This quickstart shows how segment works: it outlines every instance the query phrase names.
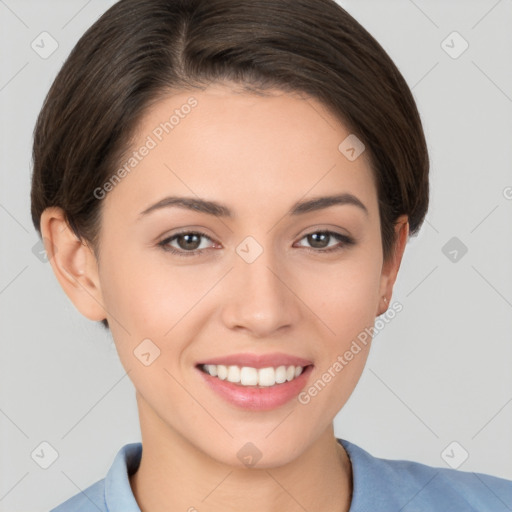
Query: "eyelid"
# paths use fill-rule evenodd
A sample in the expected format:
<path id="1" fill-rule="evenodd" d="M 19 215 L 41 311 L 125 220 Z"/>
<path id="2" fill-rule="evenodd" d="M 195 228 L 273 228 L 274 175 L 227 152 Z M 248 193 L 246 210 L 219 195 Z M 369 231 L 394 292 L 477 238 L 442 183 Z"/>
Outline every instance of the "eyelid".
<path id="1" fill-rule="evenodd" d="M 310 235 L 319 233 L 326 234 L 330 237 L 338 240 L 338 244 L 323 249 L 319 249 L 312 247 L 298 246 L 316 254 L 323 254 L 341 251 L 350 246 L 355 245 L 356 241 L 351 236 L 334 231 L 333 229 L 313 227 L 307 232 L 297 238 L 299 242 Z M 191 256 L 198 256 L 210 248 L 196 249 L 189 251 L 172 248 L 169 244 L 181 235 L 192 234 L 197 235 L 202 238 L 206 238 L 215 244 L 219 244 L 212 237 L 198 229 L 188 228 L 179 231 L 163 238 L 157 245 L 167 252 L 180 256 L 190 257 Z"/>
<path id="2" fill-rule="evenodd" d="M 161 247 L 164 251 L 179 255 L 192 256 L 201 254 L 207 249 L 196 249 L 192 251 L 188 251 L 176 249 L 168 245 L 169 244 L 180 236 L 190 234 L 198 235 L 200 238 L 204 238 L 209 240 L 215 244 L 219 244 L 213 238 L 199 229 L 187 228 L 166 236 L 161 239 L 157 244 L 160 248 Z"/>
<path id="3" fill-rule="evenodd" d="M 304 236 L 299 237 L 299 241 L 303 240 L 303 239 L 312 234 L 321 233 L 326 234 L 332 239 L 338 240 L 338 244 L 325 248 L 321 249 L 317 249 L 310 247 L 300 246 L 307 250 L 314 253 L 328 253 L 333 252 L 340 251 L 350 246 L 355 245 L 356 242 L 355 239 L 348 235 L 346 235 L 330 229 L 315 229 L 308 232 L 303 235 Z M 341 246 L 339 245 L 341 242 Z"/>

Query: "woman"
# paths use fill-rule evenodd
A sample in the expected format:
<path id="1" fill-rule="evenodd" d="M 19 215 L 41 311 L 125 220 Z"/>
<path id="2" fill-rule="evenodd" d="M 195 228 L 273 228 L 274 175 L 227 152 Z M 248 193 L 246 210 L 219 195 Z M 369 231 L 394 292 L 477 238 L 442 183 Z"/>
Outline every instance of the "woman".
<path id="1" fill-rule="evenodd" d="M 35 133 L 31 212 L 58 281 L 80 313 L 110 329 L 121 361 L 135 388 L 143 442 L 122 446 L 107 476 L 53 510 L 57 511 L 272 510 L 344 511 L 383 510 L 506 510 L 512 506 L 512 482 L 493 477 L 435 468 L 412 462 L 378 460 L 356 445 L 334 437 L 333 419 L 348 400 L 363 370 L 371 340 L 361 335 L 371 331 L 376 316 L 387 313 L 407 238 L 419 230 L 428 208 L 428 156 L 421 121 L 408 86 L 382 47 L 352 18 L 332 0 L 121 0 L 105 13 L 79 41 L 54 82 L 38 120 Z"/>

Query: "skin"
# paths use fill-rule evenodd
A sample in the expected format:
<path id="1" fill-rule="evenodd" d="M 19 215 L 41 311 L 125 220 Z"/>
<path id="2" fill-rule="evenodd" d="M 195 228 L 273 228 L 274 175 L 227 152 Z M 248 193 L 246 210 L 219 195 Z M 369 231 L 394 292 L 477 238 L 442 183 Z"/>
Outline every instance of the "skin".
<path id="1" fill-rule="evenodd" d="M 142 511 L 186 510 L 215 511 L 347 511 L 350 505 L 351 465 L 346 452 L 335 442 L 333 420 L 355 388 L 367 360 L 368 348 L 364 348 L 306 405 L 293 400 L 276 409 L 262 412 L 248 411 L 227 403 L 204 384 L 195 366 L 201 360 L 236 353 L 284 352 L 310 360 L 315 365 L 305 388 L 317 380 L 389 304 L 408 235 L 407 216 L 400 217 L 396 225 L 397 239 L 392 259 L 383 262 L 377 192 L 366 153 L 350 162 L 337 148 L 350 132 L 319 101 L 275 90 L 266 98 L 235 90 L 233 84 L 215 84 L 204 90 L 181 91 L 154 104 L 141 122 L 132 149 L 140 148 L 156 127 L 193 95 L 199 104 L 103 199 L 99 262 L 88 245 L 75 239 L 60 208 L 50 207 L 43 213 L 41 225 L 52 267 L 64 291 L 82 314 L 95 322 L 107 317 L 119 356 L 135 387 L 144 449 L 139 469 L 129 480 Z M 236 213 L 232 220 L 176 207 L 159 209 L 139 219 L 139 213 L 170 194 L 222 202 Z M 366 207 L 367 213 L 352 204 L 337 205 L 296 216 L 286 214 L 296 201 L 338 193 L 353 193 Z M 202 253 L 184 258 L 163 250 L 157 243 L 181 230 L 202 230 L 209 238 L 200 238 Z M 249 235 L 264 249 L 261 255 L 250 265 L 236 253 L 236 247 Z M 135 348 L 147 337 L 160 349 L 160 356 L 147 367 L 133 354 Z M 307 235 L 324 229 L 353 237 L 354 245 L 344 245 L 332 237 L 316 247 Z M 263 454 L 256 466 L 246 467 L 236 454 L 249 441 Z M 182 253 L 188 249 L 182 238 L 169 243 Z M 338 252 L 322 253 L 321 248 L 339 246 Z"/>

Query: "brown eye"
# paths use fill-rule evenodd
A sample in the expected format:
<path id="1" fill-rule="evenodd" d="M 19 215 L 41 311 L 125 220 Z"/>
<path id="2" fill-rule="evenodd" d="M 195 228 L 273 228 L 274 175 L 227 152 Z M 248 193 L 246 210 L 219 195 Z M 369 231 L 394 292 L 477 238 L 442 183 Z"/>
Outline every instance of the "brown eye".
<path id="1" fill-rule="evenodd" d="M 318 249 L 314 252 L 330 252 L 340 250 L 347 246 L 355 244 L 354 240 L 347 236 L 331 231 L 318 231 L 305 235 L 302 240 L 306 239 L 311 249 Z M 332 244 L 331 241 L 338 241 L 338 243 Z M 309 247 L 303 246 L 307 249 Z"/>
<path id="2" fill-rule="evenodd" d="M 200 232 L 181 232 L 183 233 L 178 233 L 159 242 L 158 244 L 163 250 L 182 256 L 192 256 L 200 254 L 205 249 L 209 247 L 201 247 L 202 241 L 205 239 L 211 241 L 213 240 L 205 234 Z M 170 245 L 174 243 L 177 245 Z"/>
<path id="3" fill-rule="evenodd" d="M 327 247 L 329 240 L 330 242 L 331 235 L 325 232 L 318 232 L 307 235 L 308 242 L 312 247 L 317 248 L 323 248 Z"/>
<path id="4" fill-rule="evenodd" d="M 200 244 L 200 240 L 201 236 L 197 234 L 193 233 L 194 234 L 189 234 L 177 235 L 176 239 L 180 248 L 186 250 L 194 250 L 198 248 Z"/>

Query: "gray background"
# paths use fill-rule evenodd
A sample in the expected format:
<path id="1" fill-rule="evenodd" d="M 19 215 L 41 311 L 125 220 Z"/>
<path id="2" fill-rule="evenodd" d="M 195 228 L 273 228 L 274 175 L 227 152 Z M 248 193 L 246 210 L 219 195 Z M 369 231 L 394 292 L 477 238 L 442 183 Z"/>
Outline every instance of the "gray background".
<path id="1" fill-rule="evenodd" d="M 409 242 L 393 297 L 404 309 L 376 336 L 368 364 L 357 389 L 336 420 L 336 434 L 360 445 L 377 456 L 415 460 L 437 466 L 457 465 L 460 470 L 484 472 L 512 479 L 512 51 L 512 1 L 353 0 L 340 2 L 388 51 L 412 88 L 423 120 L 431 157 L 431 208 L 419 236 Z M 125 443 L 141 440 L 133 387 L 120 364 L 110 335 L 78 313 L 62 291 L 50 267 L 32 252 L 39 239 L 31 224 L 29 209 L 32 128 L 44 97 L 61 64 L 80 36 L 114 1 L 30 1 L 0 0 L 0 53 L 1 169 L 0 210 L 2 261 L 0 268 L 0 309 L 2 330 L 0 366 L 0 511 L 45 511 L 104 477 L 118 449 Z M 58 42 L 58 49 L 45 60 L 30 45 L 45 30 Z M 46 440 L 60 455 L 47 470 L 31 454 Z M 464 41 L 451 32 L 457 31 L 470 45 L 457 59 Z M 463 256 L 461 243 L 469 249 Z"/>

